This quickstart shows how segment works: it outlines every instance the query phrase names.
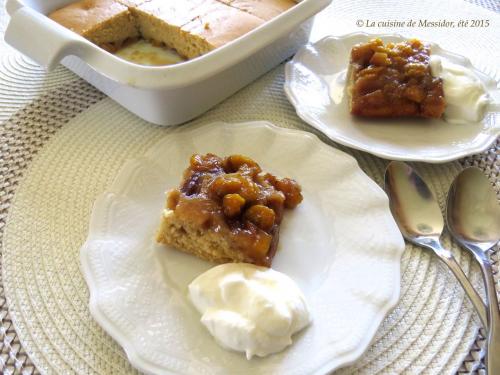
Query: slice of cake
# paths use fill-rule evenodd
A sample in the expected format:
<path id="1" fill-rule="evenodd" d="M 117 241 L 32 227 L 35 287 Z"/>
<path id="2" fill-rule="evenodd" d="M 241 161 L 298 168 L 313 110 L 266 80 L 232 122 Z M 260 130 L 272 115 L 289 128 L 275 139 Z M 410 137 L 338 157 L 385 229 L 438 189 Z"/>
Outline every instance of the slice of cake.
<path id="1" fill-rule="evenodd" d="M 243 11 L 247 12 L 264 20 L 269 20 L 275 17 L 289 9 L 297 3 L 293 0 L 219 0 L 222 2 L 233 7 Z"/>
<path id="2" fill-rule="evenodd" d="M 143 37 L 154 42 L 161 43 L 176 50 L 180 55 L 189 59 L 202 55 L 235 39 L 261 25 L 264 21 L 259 18 L 214 0 L 153 0 L 131 9 L 137 20 L 140 32 Z"/>
<path id="3" fill-rule="evenodd" d="M 179 250 L 216 263 L 241 262 L 270 266 L 276 251 L 279 237 L 279 230 L 285 208 L 294 208 L 302 201 L 301 188 L 294 180 L 286 178 L 280 179 L 268 173 L 263 173 L 258 164 L 250 158 L 240 155 L 234 155 L 224 158 L 211 154 L 201 155 L 195 154 L 190 159 L 190 165 L 185 171 L 179 188 L 167 193 L 166 206 L 156 238 L 158 242 L 171 246 Z"/>
<path id="4" fill-rule="evenodd" d="M 197 15 L 193 20 L 182 26 L 182 39 L 177 45 L 173 46 L 180 54 L 189 58 L 193 58 L 208 52 L 214 49 L 222 46 L 234 40 L 251 31 L 264 23 L 264 20 L 250 14 L 216 1 L 204 1 L 196 10 Z"/>
<path id="5" fill-rule="evenodd" d="M 136 18 L 139 30 L 143 38 L 157 44 L 163 44 L 170 48 L 176 49 L 179 53 L 180 46 L 187 41 L 188 36 L 182 34 L 186 34 L 181 31 L 181 27 L 196 17 L 198 14 L 195 10 L 204 0 L 153 0 L 131 9 L 132 12 Z M 186 54 L 182 56 L 188 57 Z"/>
<path id="6" fill-rule="evenodd" d="M 60 24 L 73 31 L 81 35 L 87 39 L 103 48 L 112 51 L 116 50 L 128 39 L 138 38 L 139 34 L 134 19 L 127 7 L 114 0 L 82 0 L 50 13 L 49 17 Z"/>
<path id="7" fill-rule="evenodd" d="M 444 96 L 442 80 L 438 77 L 432 77 L 429 61 L 430 48 L 416 39 L 397 43 L 387 43 L 385 46 L 381 39 L 374 39 L 366 43 L 357 44 L 352 48 L 348 73 L 348 85 L 347 92 L 350 96 L 350 110 L 353 115 L 368 117 L 415 117 L 438 118 L 443 114 L 446 105 Z"/>

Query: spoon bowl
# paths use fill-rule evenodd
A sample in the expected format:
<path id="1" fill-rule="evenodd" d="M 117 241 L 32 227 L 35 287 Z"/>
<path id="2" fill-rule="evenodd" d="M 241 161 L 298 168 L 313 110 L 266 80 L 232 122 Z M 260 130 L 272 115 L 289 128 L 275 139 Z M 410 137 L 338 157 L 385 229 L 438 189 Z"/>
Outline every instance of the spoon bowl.
<path id="1" fill-rule="evenodd" d="M 494 246 L 500 239 L 500 207 L 497 202 L 497 198 L 487 178 L 482 171 L 476 168 L 467 168 L 457 176 L 452 185 L 448 194 L 447 217 L 448 228 L 454 237 L 461 242 L 472 243 L 479 247 L 484 251 Z"/>
<path id="2" fill-rule="evenodd" d="M 450 251 L 442 247 L 439 239 L 444 227 L 444 221 L 439 205 L 431 191 L 425 182 L 410 166 L 403 162 L 393 161 L 388 165 L 385 175 L 385 190 L 389 198 L 391 212 L 404 238 L 408 241 L 431 250 L 446 264 L 458 280 L 469 297 L 485 327 L 487 327 L 487 319 L 486 308 L 482 299 L 477 293 Z"/>
<path id="3" fill-rule="evenodd" d="M 444 224 L 442 213 L 432 193 L 427 185 L 418 174 L 415 173 L 411 167 L 404 163 L 400 162 L 391 162 L 387 168 L 385 178 L 385 188 L 391 200 L 390 204 L 393 215 L 397 218 L 397 223 L 402 234 L 408 241 L 419 244 L 423 240 L 428 237 L 434 237 L 439 238 L 443 230 Z"/>
<path id="4" fill-rule="evenodd" d="M 498 204 L 496 195 L 486 177 L 481 170 L 472 167 L 464 170 L 456 177 L 449 191 L 447 207 L 447 223 L 450 233 L 463 247 L 471 252 L 479 264 L 481 269 L 486 289 L 488 305 L 488 323 L 489 327 L 487 341 L 486 367 L 490 374 L 500 374 L 500 316 L 494 278 L 493 280 L 491 265 L 486 252 L 500 240 L 500 208 Z"/>

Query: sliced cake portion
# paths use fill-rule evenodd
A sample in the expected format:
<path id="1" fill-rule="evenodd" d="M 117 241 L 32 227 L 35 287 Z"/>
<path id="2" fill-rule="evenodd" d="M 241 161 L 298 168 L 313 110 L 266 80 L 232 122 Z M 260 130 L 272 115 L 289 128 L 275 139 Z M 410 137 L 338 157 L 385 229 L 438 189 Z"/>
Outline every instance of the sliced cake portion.
<path id="1" fill-rule="evenodd" d="M 270 266 L 276 251 L 279 237 L 279 230 L 285 208 L 294 208 L 302 201 L 301 188 L 294 180 L 286 178 L 280 179 L 268 173 L 264 173 L 256 162 L 249 158 L 241 155 L 233 155 L 225 158 L 221 158 L 213 154 L 200 155 L 196 154 L 191 157 L 189 166 L 185 171 L 179 188 L 168 192 L 166 204 L 156 238 L 158 242 L 171 246 L 179 250 L 216 263 L 241 262 Z"/>
<path id="2" fill-rule="evenodd" d="M 140 33 L 146 39 L 158 43 L 162 43 L 172 48 L 176 45 L 182 42 L 181 27 L 197 16 L 197 13 L 193 10 L 205 0 L 152 0 L 131 9 L 137 20 Z"/>
<path id="3" fill-rule="evenodd" d="M 196 8 L 196 17 L 188 23 L 181 27 L 182 37 L 180 43 L 173 46 L 180 54 L 189 58 L 193 58 L 208 52 L 218 47 L 220 47 L 238 38 L 251 31 L 264 23 L 264 20 L 250 14 L 216 1 L 204 1 L 200 6 Z"/>
<path id="4" fill-rule="evenodd" d="M 368 117 L 415 117 L 438 118 L 443 114 L 446 105 L 444 96 L 442 79 L 432 76 L 429 63 L 430 47 L 415 39 L 398 43 L 387 43 L 385 46 L 381 39 L 374 39 L 368 42 L 355 45 L 351 51 L 350 63 L 347 76 L 348 81 L 347 92 L 350 96 L 350 110 L 353 115 Z"/>
<path id="5" fill-rule="evenodd" d="M 136 16 L 141 35 L 151 41 L 164 44 L 168 47 L 175 49 L 180 55 L 189 59 L 199 56 L 227 43 L 252 30 L 264 22 L 259 18 L 238 10 L 215 0 L 152 0 L 130 10 Z"/>
<path id="6" fill-rule="evenodd" d="M 114 0 L 82 0 L 50 13 L 49 17 L 60 24 L 73 31 L 81 35 L 92 42 L 109 51 L 116 51 L 128 39 L 137 38 L 139 35 L 135 20 L 127 7 Z"/>
<path id="7" fill-rule="evenodd" d="M 247 12 L 264 20 L 269 20 L 275 17 L 289 9 L 297 3 L 293 0 L 218 0 L 237 9 Z"/>

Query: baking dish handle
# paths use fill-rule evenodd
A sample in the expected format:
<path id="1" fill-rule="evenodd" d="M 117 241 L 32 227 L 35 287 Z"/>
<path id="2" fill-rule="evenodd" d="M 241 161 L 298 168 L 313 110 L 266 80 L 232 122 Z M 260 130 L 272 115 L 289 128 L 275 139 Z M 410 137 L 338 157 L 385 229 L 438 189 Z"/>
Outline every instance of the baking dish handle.
<path id="1" fill-rule="evenodd" d="M 79 55 L 87 49 L 87 41 L 83 38 L 44 16 L 33 9 L 25 6 L 13 12 L 9 23 L 5 33 L 5 41 L 10 45 L 49 70 L 53 70 L 64 57 L 68 55 Z"/>

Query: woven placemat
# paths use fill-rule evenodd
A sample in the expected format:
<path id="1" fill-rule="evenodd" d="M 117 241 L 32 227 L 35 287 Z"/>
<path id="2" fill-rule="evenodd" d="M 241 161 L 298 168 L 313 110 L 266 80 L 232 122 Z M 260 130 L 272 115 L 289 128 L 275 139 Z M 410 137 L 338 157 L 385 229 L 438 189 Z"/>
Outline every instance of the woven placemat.
<path id="1" fill-rule="evenodd" d="M 465 0 L 468 2 L 477 5 L 495 12 L 500 12 L 500 2 L 499 2 L 495 0 Z"/>
<path id="2" fill-rule="evenodd" d="M 52 197 L 66 196 L 57 207 L 71 204 L 80 208 L 67 217 L 69 210 L 60 212 L 63 222 L 71 222 L 71 227 L 60 229 L 42 220 L 39 227 L 52 238 L 48 238 L 40 232 L 34 242 L 28 231 L 23 233 L 26 245 L 21 248 L 24 257 L 15 256 L 19 251 L 11 246 L 12 240 L 7 241 L 4 256 L 4 275 L 9 275 L 10 294 L 10 307 L 20 331 L 24 346 L 41 369 L 48 373 L 85 372 L 110 373 L 109 362 L 103 358 L 113 358 L 114 372 L 127 373 L 131 370 L 120 348 L 93 323 L 76 324 L 71 311 L 75 310 L 89 319 L 85 312 L 88 295 L 83 280 L 78 272 L 78 250 L 84 236 L 92 201 L 111 181 L 117 168 L 126 158 L 140 155 L 155 138 L 168 133 L 169 129 L 163 129 L 143 123 L 106 98 L 67 123 L 51 138 L 31 165 L 17 189 L 14 211 L 10 210 L 12 223 L 10 239 L 20 236 L 15 233 L 26 204 L 33 198 L 47 207 L 47 217 L 54 217 Z M 342 371 L 351 372 L 372 373 L 379 370 L 388 373 L 425 369 L 430 372 L 453 372 L 461 363 L 472 345 L 483 346 L 481 342 L 474 343 L 477 334 L 478 322 L 460 288 L 451 275 L 445 271 L 437 260 L 422 250 L 408 246 L 403 259 L 403 287 L 400 305 L 384 322 L 375 339 L 374 344 L 356 366 Z M 198 120 L 209 122 L 222 119 L 228 121 L 264 119 L 281 126 L 299 128 L 315 132 L 295 117 L 293 109 L 280 91 L 284 70 L 280 67 Z M 44 130 L 49 134 L 55 131 L 65 113 L 73 117 L 75 112 L 85 108 L 73 95 L 75 107 L 66 112 L 63 108 L 68 104 L 62 98 L 72 92 L 86 97 L 91 95 L 94 102 L 102 96 L 78 79 L 63 90 L 55 90 L 50 100 L 37 104 L 40 116 L 50 118 Z M 458 162 L 435 166 L 414 164 L 430 182 L 442 203 L 449 182 L 460 169 Z M 358 160 L 363 169 L 380 184 L 386 161 L 363 153 L 349 150 Z M 19 138 L 11 143 L 11 153 L 20 152 L 13 160 L 20 160 L 19 156 L 33 154 L 25 152 L 35 138 L 41 147 L 40 134 L 35 134 L 21 142 Z M 47 270 L 56 270 L 61 280 L 71 280 L 70 285 L 64 285 L 65 294 L 59 293 L 56 279 L 47 274 Z M 466 272 L 472 265 L 471 258 L 452 247 Z M 58 190 L 52 191 L 50 186 L 33 184 L 41 174 L 46 181 L 57 180 Z M 17 134 L 13 127 L 28 123 L 26 118 L 16 120 L 23 111 L 6 124 Z M 44 267 L 32 277 L 34 259 L 44 260 Z M 38 290 L 41 285 L 48 288 L 59 298 L 49 298 Z M 114 143 L 124 146 L 124 151 L 111 150 Z M 83 186 L 80 190 L 76 187 L 69 192 L 62 188 L 72 188 L 74 184 Z M 478 284 L 479 276 L 476 270 L 472 279 Z M 40 118 L 32 115 L 31 127 Z M 74 182 L 63 179 L 69 174 Z M 33 131 L 28 128 L 23 133 L 27 135 Z M 255 91 L 261 94 L 259 98 L 255 98 Z M 60 114 L 59 119 L 50 113 Z M 66 260 L 61 264 L 61 254 Z M 325 142 L 332 143 L 320 135 Z M 450 246 L 448 238 L 445 243 Z"/>
<path id="3" fill-rule="evenodd" d="M 70 82 L 57 89 L 48 91 L 40 98 L 34 101 L 1 125 L 0 136 L 0 191 L 0 238 L 3 236 L 9 205 L 14 195 L 20 179 L 32 160 L 47 141 L 55 132 L 72 118 L 91 105 L 102 99 L 104 95 L 84 81 L 78 79 Z M 10 318 L 3 288 L 3 281 L 0 277 L 0 371 L 5 374 L 21 372 L 25 374 L 36 373 L 36 369 L 23 349 Z M 3 269 L 1 262 L 4 257 L 0 257 L 0 265 Z"/>
<path id="4" fill-rule="evenodd" d="M 2 238 L 10 205 L 23 175 L 29 178 L 32 161 L 38 152 L 47 152 L 46 144 L 54 136 L 63 137 L 58 130 L 62 128 L 67 133 L 67 124 L 71 121 L 70 128 L 75 130 L 75 124 L 83 119 L 70 120 L 96 103 L 92 110 L 117 112 L 118 118 L 123 115 L 123 110 L 107 100 L 102 103 L 102 94 L 61 67 L 47 79 L 40 68 L 17 54 L 9 58 L 9 69 L 0 69 L 1 79 L 7 75 L 7 81 L 14 81 L 19 78 L 19 70 L 30 80 L 37 76 L 30 90 L 23 86 L 25 96 L 32 97 L 43 94 L 26 105 L 24 100 L 16 92 L 12 106 L 8 102 L 11 97 L 0 88 L 0 115 L 9 118 L 0 125 L 1 148 L 0 153 L 0 234 Z M 411 353 L 397 345 L 408 332 L 402 332 L 401 327 L 413 327 L 415 322 L 405 320 L 410 316 L 404 308 L 415 308 L 410 300 L 420 298 L 415 287 L 422 284 L 409 275 L 415 270 L 411 267 L 405 267 L 402 299 L 406 303 L 396 309 L 383 324 L 371 348 L 357 365 L 343 371 L 372 373 L 376 370 L 392 374 L 407 364 L 412 370 L 421 369 L 448 372 L 453 371 L 462 361 L 465 353 L 470 352 L 458 371 L 469 372 L 481 367 L 480 359 L 485 344 L 481 334 L 477 335 L 478 322 L 472 315 L 470 307 L 456 287 L 439 295 L 448 302 L 453 299 L 458 303 L 440 307 L 445 311 L 455 312 L 455 321 L 466 319 L 469 324 L 449 325 L 445 331 L 434 325 L 424 327 L 436 329 L 432 337 L 421 337 L 413 330 L 413 339 L 418 349 Z M 226 121 L 267 119 L 281 126 L 298 127 L 314 132 L 311 128 L 298 122 L 281 91 L 282 68 L 278 68 L 264 77 L 250 89 L 245 89 L 234 98 L 204 116 L 203 121 L 209 121 L 221 118 Z M 3 283 L 0 279 L 0 372 L 5 373 L 38 373 L 20 342 L 19 337 L 13 327 L 4 295 Z M 441 193 L 447 189 L 446 183 L 457 173 L 461 166 L 476 165 L 486 172 L 499 192 L 500 146 L 498 142 L 489 152 L 442 166 L 416 165 L 420 172 L 434 180 L 437 173 L 447 176 L 435 182 L 434 188 Z M 403 259 L 404 265 L 425 264 L 428 271 L 424 275 L 434 281 L 428 285 L 429 290 L 442 288 L 453 280 L 436 261 L 420 250 L 409 247 Z M 362 167 L 380 184 L 385 161 L 362 153 L 354 152 Z M 265 116 L 257 115 L 265 104 L 267 98 L 274 98 L 273 105 L 274 112 Z M 464 342 L 470 343 L 465 350 L 441 350 L 444 344 L 458 346 Z M 466 270 L 472 264 L 469 257 L 455 250 Z M 498 272 L 498 249 L 493 258 L 495 272 Z M 429 306 L 419 305 L 428 315 L 437 310 L 428 310 Z M 127 363 L 119 348 L 114 347 L 120 358 Z M 33 355 L 33 342 L 25 345 Z M 473 272 L 475 280 L 479 280 L 477 272 Z M 37 348 L 42 352 L 53 348 Z M 87 354 L 91 357 L 95 355 L 91 349 Z M 259 92 L 260 99 L 254 97 L 255 92 Z M 12 115 L 16 108 L 22 109 Z M 327 143 L 334 144 L 322 137 Z M 53 147 L 55 141 L 48 146 Z"/>

